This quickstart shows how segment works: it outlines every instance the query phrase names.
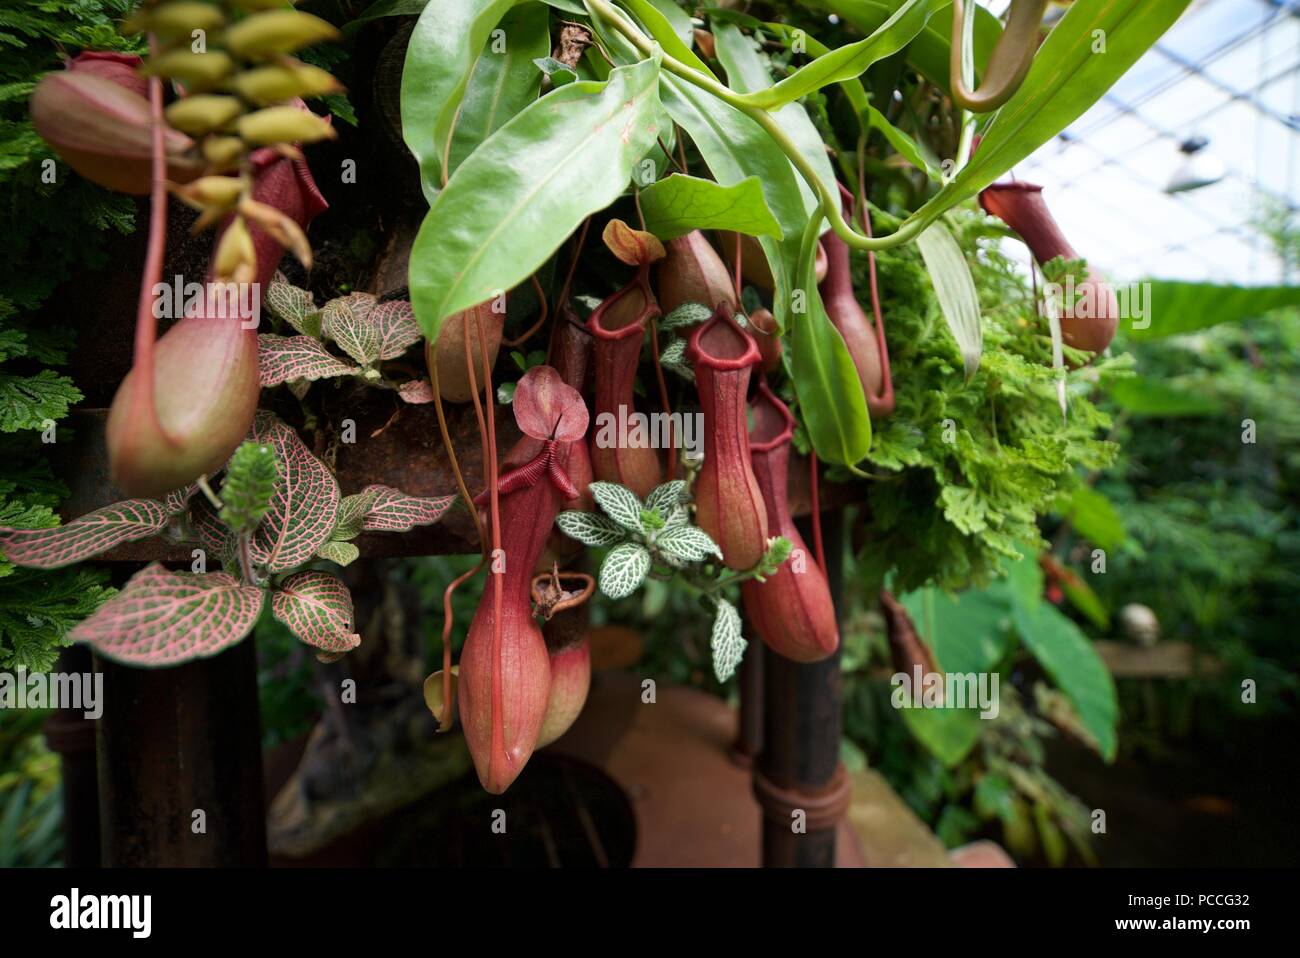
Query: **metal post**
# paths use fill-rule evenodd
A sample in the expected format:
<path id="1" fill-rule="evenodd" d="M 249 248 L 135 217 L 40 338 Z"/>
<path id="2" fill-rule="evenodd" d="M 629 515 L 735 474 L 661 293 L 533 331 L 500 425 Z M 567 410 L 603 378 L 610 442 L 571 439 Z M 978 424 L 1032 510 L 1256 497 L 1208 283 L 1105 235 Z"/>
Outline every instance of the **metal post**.
<path id="1" fill-rule="evenodd" d="M 764 714 L 762 750 L 754 771 L 754 792 L 764 812 L 762 827 L 762 860 L 765 867 L 834 867 L 837 826 L 849 802 L 849 783 L 839 757 L 842 730 L 840 652 L 821 662 L 799 665 L 764 648 Z M 837 610 L 841 609 L 843 533 L 843 513 L 838 511 L 824 515 L 827 573 Z"/>
<path id="2" fill-rule="evenodd" d="M 104 713 L 98 724 L 98 758 L 102 861 L 105 866 L 266 866 L 267 852 L 255 649 L 252 637 L 213 658 L 164 669 L 148 670 L 118 665 L 96 656 L 96 668 L 104 674 Z"/>

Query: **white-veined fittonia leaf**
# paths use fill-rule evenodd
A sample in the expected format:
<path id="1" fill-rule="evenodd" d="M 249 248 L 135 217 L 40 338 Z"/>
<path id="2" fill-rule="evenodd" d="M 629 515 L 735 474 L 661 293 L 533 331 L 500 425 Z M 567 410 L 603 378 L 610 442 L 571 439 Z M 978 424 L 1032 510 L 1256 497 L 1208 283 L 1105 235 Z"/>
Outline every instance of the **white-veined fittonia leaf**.
<path id="1" fill-rule="evenodd" d="M 719 682 L 724 682 L 732 676 L 740 662 L 747 644 L 743 637 L 740 617 L 735 607 L 725 600 L 719 599 L 717 605 L 717 611 L 712 630 L 710 645 L 715 675 Z"/>
<path id="2" fill-rule="evenodd" d="M 590 482 L 589 488 L 596 502 L 609 517 L 629 531 L 640 534 L 645 532 L 641 519 L 642 504 L 636 495 L 625 487 L 616 483 L 601 481 Z"/>
<path id="3" fill-rule="evenodd" d="M 599 570 L 598 583 L 601 592 L 611 599 L 620 599 L 630 595 L 641 583 L 651 568 L 651 558 L 649 552 L 640 543 L 625 542 L 616 546 L 608 553 Z"/>
<path id="4" fill-rule="evenodd" d="M 562 532 L 568 537 L 588 546 L 597 547 L 612 545 L 626 539 L 627 532 L 607 518 L 586 512 L 578 511 L 564 511 L 557 516 L 556 523 Z"/>

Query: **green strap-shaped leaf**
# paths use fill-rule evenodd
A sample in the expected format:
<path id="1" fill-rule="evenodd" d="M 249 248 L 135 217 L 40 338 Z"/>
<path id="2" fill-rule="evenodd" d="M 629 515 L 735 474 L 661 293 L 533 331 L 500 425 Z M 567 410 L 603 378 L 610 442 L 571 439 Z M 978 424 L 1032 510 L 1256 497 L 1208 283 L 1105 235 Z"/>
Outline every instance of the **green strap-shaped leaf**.
<path id="1" fill-rule="evenodd" d="M 750 105 L 769 110 L 775 110 L 829 84 L 860 76 L 871 65 L 903 49 L 920 33 L 936 10 L 950 6 L 951 0 L 907 0 L 883 23 L 865 39 L 830 51 L 797 70 L 771 88 L 746 94 L 745 99 Z"/>
<path id="2" fill-rule="evenodd" d="M 640 200 L 647 229 L 663 240 L 682 236 L 696 229 L 722 229 L 758 236 L 768 236 L 778 240 L 782 237 L 781 227 L 766 204 L 758 177 L 750 177 L 730 186 L 723 186 L 714 181 L 680 174 L 672 174 L 641 191 Z"/>
<path id="3" fill-rule="evenodd" d="M 666 124 L 657 96 L 658 57 L 613 70 L 607 83 L 584 81 L 569 84 L 536 101 L 509 121 L 463 163 L 430 208 L 413 247 L 410 265 L 411 297 L 417 319 L 428 340 L 435 340 L 445 317 L 468 308 L 518 284 L 536 270 L 588 215 L 611 204 L 627 188 L 634 165 L 644 156 Z"/>
<path id="4" fill-rule="evenodd" d="M 631 11 L 645 29 L 664 49 L 665 53 L 709 77 L 718 78 L 705 62 L 696 55 L 689 44 L 694 31 L 690 19 L 674 0 L 620 0 L 622 6 Z"/>
<path id="5" fill-rule="evenodd" d="M 547 8 L 542 3 L 523 3 L 507 12 L 489 37 L 475 63 L 453 131 L 448 174 L 452 173 L 468 155 L 509 119 L 538 97 L 542 75 L 533 61 L 547 56 L 550 51 Z"/>
<path id="6" fill-rule="evenodd" d="M 665 108 L 691 138 L 717 182 L 724 185 L 733 185 L 751 176 L 758 176 L 769 209 L 780 224 L 783 236 L 781 240 L 766 236 L 758 236 L 775 282 L 773 314 L 782 330 L 789 324 L 791 291 L 797 274 L 800 236 L 808 216 L 799 188 L 801 181 L 786 157 L 756 122 L 737 109 L 677 78 L 665 75 L 661 83 L 661 94 Z"/>
<path id="7" fill-rule="evenodd" d="M 357 647 L 361 637 L 353 631 L 354 612 L 352 598 L 345 584 L 335 576 L 317 571 L 306 571 L 289 576 L 272 595 L 272 614 L 305 643 L 328 653 L 342 653 Z"/>
<path id="8" fill-rule="evenodd" d="M 1084 726 L 1095 740 L 1100 753 L 1108 762 L 1114 758 L 1117 746 L 1116 729 L 1118 706 L 1113 679 L 1091 643 L 1074 622 L 1049 603 L 1040 602 L 1032 607 L 1019 603 L 1013 608 L 1012 619 L 1021 639 L 1054 682 L 1071 700 Z"/>
<path id="9" fill-rule="evenodd" d="M 710 646 L 715 676 L 719 682 L 725 682 L 733 675 L 743 656 L 747 644 L 743 637 L 740 616 L 734 606 L 725 600 L 718 599 L 717 610 L 712 629 Z"/>
<path id="10" fill-rule="evenodd" d="M 120 593 L 68 633 L 71 641 L 91 644 L 99 654 L 119 662 L 146 667 L 163 667 L 212 656 L 241 641 L 256 622 L 266 596 L 263 589 L 243 585 L 232 575 L 218 572 L 196 575 L 169 571 L 159 563 L 153 563 L 132 577 Z"/>
<path id="11" fill-rule="evenodd" d="M 41 529 L 16 529 L 0 528 L 0 549 L 8 560 L 16 565 L 32 568 L 53 569 L 83 561 L 118 545 L 156 535 L 167 525 L 168 513 L 162 504 L 150 499 L 131 499 L 101 508 L 61 526 Z"/>
<path id="12" fill-rule="evenodd" d="M 1263 315 L 1275 309 L 1300 306 L 1300 286 L 1272 286 L 1246 287 L 1237 285 L 1156 280 L 1148 280 L 1121 287 L 1117 293 L 1128 317 L 1123 327 L 1126 336 L 1138 340 L 1153 339 L 1201 329 L 1224 322 L 1238 322 Z"/>
<path id="13" fill-rule="evenodd" d="M 1172 417 L 1211 415 L 1223 410 L 1222 402 L 1213 395 L 1193 391 L 1156 380 L 1141 378 L 1118 378 L 1102 377 L 1102 385 L 1110 399 L 1132 416 Z"/>
<path id="14" fill-rule="evenodd" d="M 932 17 L 907 49 L 907 61 L 945 93 L 949 90 L 950 51 L 952 28 L 952 13 L 947 4 Z M 866 35 L 871 35 L 902 7 L 906 0 L 813 0 L 812 5 L 833 13 Z M 990 54 L 1002 32 L 1000 21 L 984 7 L 971 3 L 975 13 L 974 32 L 974 54 L 977 76 L 981 74 Z"/>
<path id="15" fill-rule="evenodd" d="M 792 316 L 791 369 L 803 420 L 818 456 L 828 462 L 851 465 L 863 459 L 870 451 L 872 431 L 871 422 L 856 367 L 842 337 L 827 315 L 815 279 L 815 227 L 811 225 L 805 236 L 807 247 L 801 266 L 802 285 L 799 291 L 803 310 Z"/>
<path id="16" fill-rule="evenodd" d="M 432 205 L 442 185 L 443 162 L 448 150 L 456 116 L 479 54 L 492 31 L 517 0 L 438 0 L 425 6 L 411 35 L 402 74 L 400 100 L 403 139 L 419 164 L 422 188 L 427 202 Z"/>
<path id="17" fill-rule="evenodd" d="M 864 126 L 879 130 L 894 149 L 915 166 L 936 181 L 942 181 L 942 173 L 933 163 L 926 150 L 908 135 L 889 122 L 882 112 L 871 105 L 869 96 L 860 78 L 855 77 L 840 81 L 839 85 L 859 116 L 860 121 Z M 814 57 L 822 57 L 833 52 L 819 41 L 800 30 L 781 23 L 766 22 L 762 25 L 783 37 L 792 45 L 796 42 L 802 45 L 805 52 Z"/>
<path id="18" fill-rule="evenodd" d="M 935 222 L 918 236 L 917 242 L 946 322 L 958 344 L 963 358 L 966 380 L 970 379 L 977 371 L 982 353 L 982 338 L 981 315 L 978 294 L 963 252 L 949 230 L 941 222 Z"/>
<path id="19" fill-rule="evenodd" d="M 1029 72 L 1017 93 L 999 110 L 982 136 L 979 148 L 964 168 L 925 205 L 935 215 L 978 193 L 1081 116 L 1164 34 L 1188 5 L 1191 0 L 1075 0 L 1038 50 Z"/>
<path id="20" fill-rule="evenodd" d="M 649 552 L 640 543 L 626 542 L 616 546 L 608 553 L 599 570 L 598 583 L 601 592 L 609 598 L 615 600 L 620 599 L 632 594 L 645 578 L 651 567 L 651 558 Z"/>
<path id="21" fill-rule="evenodd" d="M 754 40 L 732 23 L 713 22 L 717 55 L 727 72 L 728 86 L 740 93 L 766 92 L 774 82 L 767 67 L 759 56 Z M 803 106 L 797 103 L 789 103 L 772 112 L 773 117 L 812 166 L 818 178 L 831 195 L 838 195 L 837 181 L 823 140 Z M 821 204 L 810 186 L 796 173 L 806 218 L 813 216 Z"/>

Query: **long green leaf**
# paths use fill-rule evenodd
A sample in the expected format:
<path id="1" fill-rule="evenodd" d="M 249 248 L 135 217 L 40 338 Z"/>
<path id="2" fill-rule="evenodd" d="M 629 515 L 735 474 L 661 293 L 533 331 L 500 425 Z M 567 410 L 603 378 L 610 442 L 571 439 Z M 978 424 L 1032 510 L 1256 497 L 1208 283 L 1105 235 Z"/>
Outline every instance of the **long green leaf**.
<path id="1" fill-rule="evenodd" d="M 983 136 L 978 150 L 966 165 L 926 206 L 936 214 L 978 193 L 1073 122 L 1089 108 L 1157 41 L 1188 5 L 1191 0 L 1076 0 L 1049 34 L 1036 55 L 1028 75 L 1016 94 L 998 111 Z"/>
<path id="2" fill-rule="evenodd" d="M 1114 758 L 1117 746 L 1116 729 L 1118 708 L 1114 681 L 1091 643 L 1073 622 L 1048 602 L 1040 602 L 1034 606 L 1018 604 L 1013 607 L 1012 620 L 1023 642 L 1054 682 L 1071 701 L 1083 725 L 1095 740 L 1100 753 L 1108 762 Z"/>
<path id="3" fill-rule="evenodd" d="M 1279 308 L 1300 306 L 1300 286 L 1269 286 L 1253 287 L 1159 280 L 1153 280 L 1128 286 L 1130 320 L 1123 327 L 1126 336 L 1138 340 L 1154 339 L 1200 329 L 1226 322 L 1238 322 L 1259 316 Z M 1142 311 L 1149 324 L 1138 318 L 1135 297 L 1143 295 Z"/>
<path id="4" fill-rule="evenodd" d="M 944 92 L 949 90 L 949 61 L 952 30 L 951 4 L 949 0 L 938 7 L 938 15 L 932 17 L 906 51 L 907 61 Z M 865 34 L 870 35 L 896 13 L 906 0 L 813 0 L 813 5 L 833 13 Z M 972 3 L 976 12 L 974 28 L 974 50 L 977 75 L 981 74 L 990 54 L 1002 32 L 1000 21 L 987 10 Z"/>
<path id="5" fill-rule="evenodd" d="M 662 78 L 660 93 L 665 107 L 674 121 L 686 131 L 718 183 L 728 187 L 752 176 L 758 177 L 768 207 L 782 228 L 782 240 L 760 235 L 759 239 L 775 281 L 774 316 L 782 329 L 788 327 L 790 316 L 790 295 L 797 274 L 801 231 L 809 219 L 798 188 L 800 180 L 786 157 L 761 127 L 744 113 L 682 80 L 665 74 Z"/>
<path id="6" fill-rule="evenodd" d="M 673 0 L 621 0 L 623 6 L 630 10 L 645 29 L 664 49 L 665 53 L 709 77 L 716 77 L 706 63 L 691 49 L 688 39 L 693 33 L 690 20 Z"/>
<path id="7" fill-rule="evenodd" d="M 677 238 L 696 229 L 719 229 L 740 232 L 755 236 L 769 236 L 779 240 L 782 235 L 781 227 L 766 204 L 759 178 L 752 176 L 730 186 L 723 186 L 716 182 L 680 174 L 674 174 L 653 184 L 640 193 L 640 202 L 647 229 L 662 239 Z"/>
<path id="8" fill-rule="evenodd" d="M 714 21 L 713 26 L 717 54 L 727 73 L 728 85 L 737 92 L 748 93 L 764 90 L 772 86 L 772 79 L 751 38 L 740 31 L 734 24 Z M 813 166 L 817 176 L 832 195 L 837 195 L 837 182 L 822 138 L 801 104 L 789 103 L 771 114 L 804 156 Z M 805 221 L 819 209 L 820 203 L 812 189 L 800 176 L 798 182 L 806 213 Z"/>
<path id="9" fill-rule="evenodd" d="M 509 119 L 537 98 L 540 89 L 541 73 L 532 61 L 549 55 L 548 9 L 540 3 L 525 3 L 507 12 L 500 22 L 501 38 L 489 38 L 480 54 L 466 89 L 452 137 L 448 173 L 452 173 L 471 152 Z"/>
<path id="10" fill-rule="evenodd" d="M 444 161 L 458 110 L 478 57 L 493 30 L 517 0 L 436 0 L 425 7 L 410 37 L 401 82 L 401 121 L 404 141 L 419 163 L 422 189 L 431 206 L 441 186 Z"/>
<path id="11" fill-rule="evenodd" d="M 942 172 L 932 163 L 918 143 L 907 134 L 890 123 L 881 111 L 871 105 L 869 96 L 860 78 L 855 77 L 838 82 L 864 127 L 876 128 L 895 149 L 910 162 L 937 183 L 942 180 Z M 824 44 L 800 30 L 781 23 L 766 22 L 761 25 L 793 43 L 797 39 L 811 57 L 823 57 L 832 51 Z"/>
<path id="12" fill-rule="evenodd" d="M 945 225 L 937 221 L 918 236 L 917 242 L 945 319 L 961 351 L 967 380 L 973 376 L 978 368 L 982 352 L 982 332 L 979 299 L 966 259 L 959 245 Z"/>
<path id="13" fill-rule="evenodd" d="M 829 84 L 858 77 L 873 64 L 892 55 L 905 47 L 919 34 L 938 7 L 950 5 L 951 0 L 907 0 L 881 26 L 865 39 L 832 50 L 802 67 L 770 88 L 747 93 L 744 98 L 749 105 L 770 110 L 775 110 Z"/>
<path id="14" fill-rule="evenodd" d="M 818 456 L 828 462 L 851 465 L 863 459 L 870 450 L 872 433 L 870 418 L 856 368 L 841 335 L 829 319 L 818 291 L 815 276 L 816 227 L 811 222 L 803 237 L 796 302 L 804 307 L 792 314 L 791 369 L 802 418 Z"/>
<path id="15" fill-rule="evenodd" d="M 411 302 L 427 339 L 435 340 L 445 318 L 515 286 L 537 269 L 587 216 L 610 205 L 628 185 L 634 165 L 647 153 L 666 122 L 657 97 L 658 56 L 612 71 L 607 82 L 583 81 L 570 83 L 541 98 L 510 120 L 462 164 L 428 211 L 414 244 L 410 265 Z"/>
<path id="16" fill-rule="evenodd" d="M 1112 378 L 1104 377 L 1101 383 L 1112 401 L 1133 416 L 1174 417 L 1212 415 L 1222 410 L 1222 404 L 1213 396 L 1187 390 L 1159 381 L 1136 378 Z"/>

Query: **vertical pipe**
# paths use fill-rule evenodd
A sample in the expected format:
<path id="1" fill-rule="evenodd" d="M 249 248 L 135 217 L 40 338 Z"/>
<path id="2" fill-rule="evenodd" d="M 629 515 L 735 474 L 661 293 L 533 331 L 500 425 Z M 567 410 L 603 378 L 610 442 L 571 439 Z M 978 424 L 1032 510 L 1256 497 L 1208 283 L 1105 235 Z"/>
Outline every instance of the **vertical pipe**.
<path id="1" fill-rule="evenodd" d="M 85 709 L 59 708 L 44 722 L 44 731 L 48 747 L 60 755 L 63 846 L 64 867 L 77 868 L 98 867 L 100 857 L 100 836 L 96 762 L 96 721 L 84 717 Z M 93 666 L 90 651 L 83 646 L 69 646 L 60 651 L 57 672 L 64 674 L 83 674 L 92 672 Z"/>
<path id="2" fill-rule="evenodd" d="M 761 750 L 763 739 L 763 699 L 765 646 L 756 642 L 750 646 L 741 662 L 740 671 L 740 701 L 737 738 L 731 749 L 731 758 L 739 765 L 749 767 Z M 746 629 L 747 634 L 754 634 L 752 630 Z"/>
<path id="3" fill-rule="evenodd" d="M 212 658 L 165 669 L 149 670 L 124 666 L 96 657 L 97 669 L 103 673 L 104 713 L 97 728 L 102 864 L 109 867 L 154 866 L 266 866 L 266 839 L 255 646 L 250 638 Z"/>
<path id="4" fill-rule="evenodd" d="M 762 827 L 762 859 L 765 867 L 834 867 L 837 826 L 848 802 L 848 783 L 839 759 L 842 728 L 840 650 L 824 661 L 799 665 L 764 648 L 764 716 L 762 749 L 755 767 L 754 790 L 764 812 Z M 839 511 L 825 515 L 826 570 L 837 611 L 841 616 L 843 560 L 843 513 Z"/>

